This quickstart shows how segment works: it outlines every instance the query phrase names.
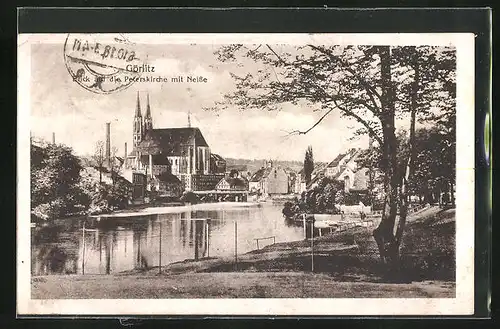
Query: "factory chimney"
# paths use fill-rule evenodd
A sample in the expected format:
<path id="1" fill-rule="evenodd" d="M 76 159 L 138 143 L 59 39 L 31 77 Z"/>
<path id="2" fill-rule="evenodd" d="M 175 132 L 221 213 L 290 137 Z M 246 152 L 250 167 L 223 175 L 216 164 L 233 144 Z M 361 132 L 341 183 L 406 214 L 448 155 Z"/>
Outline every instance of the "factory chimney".
<path id="1" fill-rule="evenodd" d="M 55 132 L 53 132 L 52 135 L 52 144 L 55 144 Z"/>
<path id="2" fill-rule="evenodd" d="M 111 151 L 110 134 L 110 122 L 107 122 L 106 125 L 106 139 L 105 154 L 108 165 L 110 164 L 111 155 Z"/>
<path id="3" fill-rule="evenodd" d="M 127 168 L 127 154 L 128 156 L 127 148 L 127 144 L 125 141 L 124 148 L 124 164 L 123 162 L 124 168 Z"/>

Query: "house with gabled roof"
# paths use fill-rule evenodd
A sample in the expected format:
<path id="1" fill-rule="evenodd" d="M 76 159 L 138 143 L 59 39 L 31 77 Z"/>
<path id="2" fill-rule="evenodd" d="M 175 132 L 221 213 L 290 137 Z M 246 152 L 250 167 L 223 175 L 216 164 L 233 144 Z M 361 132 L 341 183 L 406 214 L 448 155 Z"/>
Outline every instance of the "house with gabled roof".
<path id="1" fill-rule="evenodd" d="M 352 148 L 348 152 L 340 154 L 332 161 L 328 164 L 325 172 L 325 176 L 329 178 L 333 178 L 334 176 L 339 175 L 342 170 L 346 168 L 344 167 L 350 165 L 348 166 L 352 167 L 356 165 L 355 161 L 361 152 L 361 150 Z M 350 169 L 355 170 L 355 167 Z"/>
<path id="2" fill-rule="evenodd" d="M 344 182 L 344 187 L 346 192 L 359 191 L 366 191 L 368 188 L 368 168 L 358 168 L 358 162 L 359 158 L 363 153 L 364 151 L 360 149 L 350 149 L 347 153 L 341 154 L 334 159 L 329 165 L 325 173 L 325 176 L 331 179 Z"/>
<path id="3" fill-rule="evenodd" d="M 216 186 L 215 189 L 219 191 L 243 191 L 247 190 L 247 187 L 248 183 L 244 178 L 240 177 L 231 177 L 225 176 L 227 177 L 222 178 Z"/>
<path id="4" fill-rule="evenodd" d="M 327 178 L 339 181 L 344 183 L 346 193 L 356 191 L 360 192 L 368 190 L 369 172 L 369 168 L 358 168 L 358 163 L 359 157 L 363 154 L 364 150 L 352 148 L 347 152 L 339 154 L 329 163 L 327 165 L 315 167 L 309 183 L 305 188 L 301 187 L 297 193 L 301 193 L 302 191 L 311 189 L 318 185 L 323 178 Z M 301 177 L 303 177 L 303 171 L 300 171 Z"/>
<path id="5" fill-rule="evenodd" d="M 249 186 L 250 192 L 260 193 L 264 195 L 287 194 L 289 191 L 289 177 L 286 171 L 282 167 L 278 166 L 273 166 L 272 162 L 268 162 L 267 167 L 257 170 L 251 177 L 249 182 Z"/>

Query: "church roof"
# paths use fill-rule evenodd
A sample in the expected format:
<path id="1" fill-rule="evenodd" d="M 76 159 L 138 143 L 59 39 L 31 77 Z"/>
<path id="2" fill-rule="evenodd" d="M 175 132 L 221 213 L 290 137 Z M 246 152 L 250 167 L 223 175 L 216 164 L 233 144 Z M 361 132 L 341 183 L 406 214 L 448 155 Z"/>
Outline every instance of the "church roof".
<path id="1" fill-rule="evenodd" d="M 166 183 L 170 183 L 181 184 L 181 181 L 174 175 L 169 172 L 164 172 L 162 173 L 154 176 L 160 181 Z"/>
<path id="2" fill-rule="evenodd" d="M 208 147 L 208 145 L 199 128 L 191 127 L 185 127 L 181 128 L 154 129 L 147 132 L 144 138 L 134 150 L 133 150 L 131 155 L 135 155 L 137 151 L 139 151 L 144 154 L 162 154 L 162 156 L 182 156 L 184 151 L 182 146 L 189 145 Z"/>
<path id="3" fill-rule="evenodd" d="M 216 161 L 225 161 L 223 157 L 218 154 L 212 153 L 211 154 L 211 158 L 212 158 Z"/>

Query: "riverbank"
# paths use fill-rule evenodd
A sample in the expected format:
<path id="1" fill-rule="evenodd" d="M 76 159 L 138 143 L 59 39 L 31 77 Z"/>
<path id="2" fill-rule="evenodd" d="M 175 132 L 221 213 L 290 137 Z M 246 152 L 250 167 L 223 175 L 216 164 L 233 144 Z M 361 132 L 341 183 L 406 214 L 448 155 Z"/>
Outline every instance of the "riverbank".
<path id="1" fill-rule="evenodd" d="M 314 248 L 314 273 L 312 273 L 310 240 L 276 244 L 238 256 L 238 262 L 232 257 L 183 261 L 163 266 L 160 272 L 158 267 L 124 272 L 108 276 L 82 275 L 32 277 L 32 298 L 153 298 L 232 297 L 453 297 L 455 293 L 455 209 L 441 211 L 437 206 L 410 217 L 402 246 L 402 268 L 400 280 L 396 283 L 387 282 L 385 268 L 380 264 L 376 244 L 367 228 L 356 228 L 340 233 L 315 238 L 313 242 Z"/>
<path id="2" fill-rule="evenodd" d="M 217 202 L 215 203 L 204 203 L 185 205 L 180 205 L 158 206 L 152 207 L 136 208 L 126 209 L 107 214 L 97 215 L 90 216 L 96 218 L 129 217 L 144 215 L 150 215 L 171 213 L 180 212 L 203 210 L 220 210 L 229 208 L 240 207 L 247 207 L 258 206 L 261 204 L 257 202 Z"/>

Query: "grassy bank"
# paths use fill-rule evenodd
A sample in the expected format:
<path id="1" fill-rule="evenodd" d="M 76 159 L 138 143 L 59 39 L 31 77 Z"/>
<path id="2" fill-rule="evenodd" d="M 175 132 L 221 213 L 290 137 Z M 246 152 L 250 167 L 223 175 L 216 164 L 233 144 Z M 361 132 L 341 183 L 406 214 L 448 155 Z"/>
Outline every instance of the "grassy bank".
<path id="1" fill-rule="evenodd" d="M 343 232 L 314 238 L 314 263 L 312 267 L 311 246 L 310 240 L 279 243 L 238 256 L 237 265 L 233 257 L 182 261 L 162 267 L 162 274 L 173 274 L 201 272 L 310 272 L 313 266 L 315 273 L 326 273 L 338 280 L 351 281 L 381 282 L 386 280 L 386 268 L 380 263 L 378 250 L 370 229 L 362 228 L 354 228 Z M 454 210 L 441 211 L 437 206 L 410 217 L 406 231 L 401 247 L 401 278 L 405 281 L 440 280 L 455 281 L 455 231 Z M 125 272 L 121 275 L 146 274 L 155 274 L 159 272 L 158 267 Z"/>
<path id="2" fill-rule="evenodd" d="M 371 234 L 371 229 L 359 228 L 314 239 L 314 273 L 310 272 L 312 263 L 310 241 L 300 241 L 276 244 L 238 256 L 238 264 L 231 258 L 216 258 L 197 260 L 188 260 L 164 266 L 160 275 L 158 267 L 125 272 L 109 276 L 50 276 L 33 278 L 32 291 L 34 298 L 156 298 L 209 297 L 395 297 L 453 297 L 455 293 L 455 210 L 442 211 L 435 207 L 410 216 L 401 248 L 402 252 L 400 279 L 397 284 L 387 280 L 387 270 L 380 263 L 376 244 Z"/>

